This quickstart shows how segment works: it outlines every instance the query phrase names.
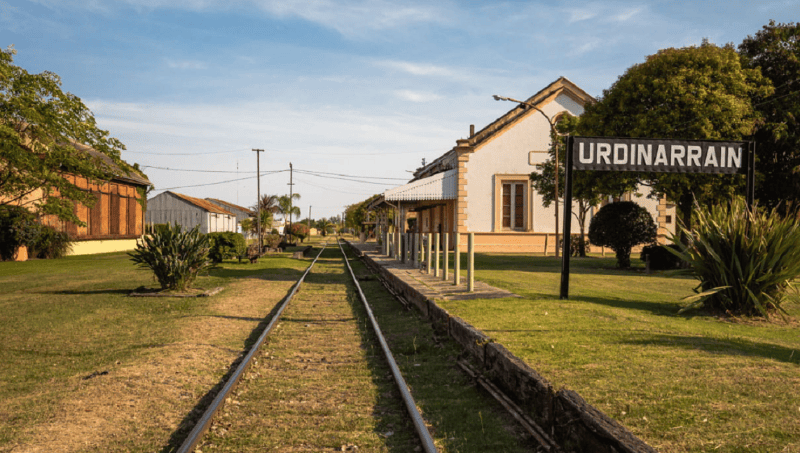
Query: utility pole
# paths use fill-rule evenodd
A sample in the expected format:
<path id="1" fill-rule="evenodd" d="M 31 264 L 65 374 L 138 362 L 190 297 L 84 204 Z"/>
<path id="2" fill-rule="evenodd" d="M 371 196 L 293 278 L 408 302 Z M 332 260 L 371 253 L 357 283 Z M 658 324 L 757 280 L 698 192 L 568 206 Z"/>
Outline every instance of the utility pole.
<path id="1" fill-rule="evenodd" d="M 308 222 L 307 220 L 308 226 L 309 231 L 308 233 L 310 237 L 311 221 L 311 205 L 309 205 Z"/>
<path id="2" fill-rule="evenodd" d="M 259 256 L 262 253 L 263 247 L 261 229 L 260 201 L 260 153 L 265 151 L 262 149 L 252 149 L 257 155 L 257 198 L 256 209 L 257 227 L 258 243 L 259 247 L 258 252 Z M 238 169 L 238 163 L 237 166 Z"/>
<path id="3" fill-rule="evenodd" d="M 293 179 L 292 181 L 293 173 L 293 167 L 291 161 L 289 165 L 290 167 L 290 182 L 288 185 L 290 186 L 289 209 L 289 235 L 291 235 L 292 216 L 293 204 Z"/>

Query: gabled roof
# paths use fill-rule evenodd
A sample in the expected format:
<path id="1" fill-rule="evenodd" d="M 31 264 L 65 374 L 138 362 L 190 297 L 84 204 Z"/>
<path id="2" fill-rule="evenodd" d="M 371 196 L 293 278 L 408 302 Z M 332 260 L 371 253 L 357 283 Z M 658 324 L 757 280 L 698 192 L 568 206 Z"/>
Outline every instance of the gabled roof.
<path id="1" fill-rule="evenodd" d="M 234 216 L 236 215 L 212 203 L 203 199 L 192 197 L 182 194 L 174 192 L 168 191 L 165 192 L 182 199 L 187 202 L 200 208 L 212 213 Z"/>
<path id="2" fill-rule="evenodd" d="M 595 102 L 594 98 L 568 79 L 562 76 L 532 96 L 524 101 L 540 108 L 552 101 L 560 94 L 564 94 L 570 97 L 578 103 L 582 105 Z M 515 107 L 467 139 L 468 145 L 474 148 L 479 146 L 509 127 L 525 116 L 533 113 L 537 114 L 535 109 L 522 105 L 516 105 Z M 412 181 L 427 176 L 445 159 L 455 153 L 455 147 L 427 165 L 416 170 Z"/>
<path id="3" fill-rule="evenodd" d="M 243 211 L 248 214 L 255 215 L 255 212 L 251 209 L 236 205 L 222 200 L 211 198 L 204 199 L 215 204 L 222 205 L 223 208 L 233 209 L 237 209 Z"/>

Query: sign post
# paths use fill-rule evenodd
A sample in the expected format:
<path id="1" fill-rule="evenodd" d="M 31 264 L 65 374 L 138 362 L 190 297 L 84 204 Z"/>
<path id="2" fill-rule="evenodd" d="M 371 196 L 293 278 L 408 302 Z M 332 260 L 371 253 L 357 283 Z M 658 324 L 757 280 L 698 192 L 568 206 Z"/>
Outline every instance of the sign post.
<path id="1" fill-rule="evenodd" d="M 755 168 L 755 143 L 742 141 L 681 140 L 603 137 L 568 137 L 566 159 L 565 177 L 562 269 L 560 293 L 560 299 L 568 299 L 569 289 L 569 269 L 571 233 L 571 221 L 573 170 L 690 173 L 733 174 L 745 174 L 747 183 L 746 196 L 748 208 L 752 208 L 754 203 Z"/>

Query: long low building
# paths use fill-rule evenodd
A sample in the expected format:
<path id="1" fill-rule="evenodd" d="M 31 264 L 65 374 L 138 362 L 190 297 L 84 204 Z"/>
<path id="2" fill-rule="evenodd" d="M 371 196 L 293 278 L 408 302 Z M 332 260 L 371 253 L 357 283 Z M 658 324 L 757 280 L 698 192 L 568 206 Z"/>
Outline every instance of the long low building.
<path id="1" fill-rule="evenodd" d="M 185 231 L 198 226 L 201 233 L 224 232 L 237 232 L 237 226 L 236 215 L 209 201 L 170 191 L 166 191 L 154 197 L 147 200 L 146 224 L 163 224 L 180 225 Z"/>

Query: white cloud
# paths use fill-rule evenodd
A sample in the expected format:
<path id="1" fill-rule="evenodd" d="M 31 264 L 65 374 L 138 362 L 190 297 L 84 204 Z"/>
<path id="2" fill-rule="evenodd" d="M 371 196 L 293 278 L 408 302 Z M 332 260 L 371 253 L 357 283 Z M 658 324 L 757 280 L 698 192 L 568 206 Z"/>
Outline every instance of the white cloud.
<path id="1" fill-rule="evenodd" d="M 429 76 L 452 76 L 454 72 L 450 69 L 445 67 L 428 64 L 421 64 L 404 61 L 388 60 L 383 60 L 376 63 L 377 65 L 394 69 L 414 75 Z"/>
<path id="2" fill-rule="evenodd" d="M 207 69 L 207 65 L 205 62 L 194 60 L 173 60 L 166 58 L 165 61 L 168 67 L 173 69 L 194 70 L 202 70 Z"/>
<path id="3" fill-rule="evenodd" d="M 259 9 L 268 14 L 281 18 L 299 18 L 334 30 L 347 37 L 359 37 L 378 31 L 404 28 L 415 24 L 434 23 L 443 23 L 454 16 L 454 11 L 457 7 L 448 0 L 432 3 L 421 1 L 396 2 L 388 0 L 248 0 L 233 3 L 226 0 L 186 0 L 179 2 L 172 0 L 32 0 L 51 8 L 58 9 L 68 6 L 78 7 L 108 14 L 115 6 L 126 5 L 142 10 L 177 9 L 193 11 L 226 10 L 236 9 L 245 10 Z"/>
<path id="4" fill-rule="evenodd" d="M 434 101 L 442 98 L 436 94 L 430 93 L 417 91 L 407 90 L 400 90 L 395 92 L 395 95 L 400 98 L 408 101 L 421 103 L 426 102 Z"/>
<path id="5" fill-rule="evenodd" d="M 568 16 L 568 22 L 571 23 L 583 21 L 591 19 L 597 16 L 599 12 L 594 5 L 588 5 L 584 7 L 579 9 L 576 8 L 567 10 Z"/>
<path id="6" fill-rule="evenodd" d="M 619 22 L 626 22 L 634 17 L 639 15 L 644 9 L 644 7 L 637 7 L 633 8 L 630 8 L 626 10 L 621 11 L 611 17 L 613 20 Z"/>

